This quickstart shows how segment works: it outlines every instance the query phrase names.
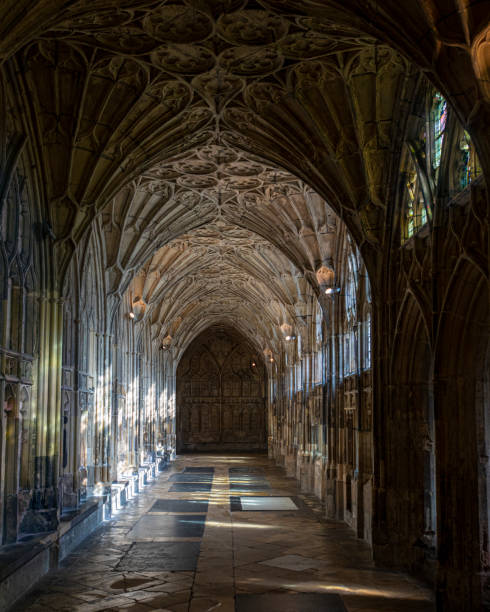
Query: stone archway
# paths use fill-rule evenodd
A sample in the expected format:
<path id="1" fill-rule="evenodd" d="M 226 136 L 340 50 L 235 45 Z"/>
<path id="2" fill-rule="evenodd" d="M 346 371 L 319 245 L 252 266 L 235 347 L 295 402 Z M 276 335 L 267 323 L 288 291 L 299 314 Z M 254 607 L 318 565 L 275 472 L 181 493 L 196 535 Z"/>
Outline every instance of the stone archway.
<path id="1" fill-rule="evenodd" d="M 436 426 L 437 462 L 438 548 L 438 576 L 436 596 L 438 610 L 452 609 L 453 601 L 464 602 L 460 607 L 462 611 L 490 609 L 490 565 L 488 511 L 489 486 L 488 463 L 488 432 L 489 410 L 486 390 L 488 383 L 488 357 L 490 349 L 490 309 L 487 278 L 475 264 L 463 257 L 454 268 L 452 280 L 445 297 L 435 353 L 434 382 L 434 399 Z"/>
<path id="2" fill-rule="evenodd" d="M 261 357 L 241 334 L 230 327 L 212 326 L 200 334 L 188 347 L 179 364 L 177 371 L 177 451 L 207 451 L 224 450 L 249 451 L 266 450 L 267 445 L 266 424 L 266 387 L 267 373 Z"/>
<path id="3" fill-rule="evenodd" d="M 422 570 L 427 576 L 432 575 L 437 542 L 436 534 L 435 433 L 432 381 L 432 349 L 429 332 L 420 304 L 412 293 L 408 293 L 401 308 L 391 357 L 392 397 L 386 435 L 389 456 L 387 462 L 386 478 L 390 489 L 394 492 L 390 497 L 387 508 L 386 519 L 391 534 L 389 542 L 392 562 L 415 571 Z"/>

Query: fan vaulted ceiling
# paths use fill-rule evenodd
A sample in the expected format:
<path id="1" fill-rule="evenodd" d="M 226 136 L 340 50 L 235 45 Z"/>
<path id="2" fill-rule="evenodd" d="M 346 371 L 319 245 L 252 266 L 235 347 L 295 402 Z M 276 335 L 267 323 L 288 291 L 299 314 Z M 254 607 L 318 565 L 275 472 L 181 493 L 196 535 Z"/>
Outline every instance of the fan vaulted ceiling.
<path id="1" fill-rule="evenodd" d="M 171 329 L 187 313 L 187 321 L 214 320 L 220 313 L 267 336 L 260 326 L 287 316 L 297 317 L 308 292 L 318 293 L 314 270 L 334 255 L 341 216 L 366 257 L 383 243 L 391 193 L 389 189 L 410 100 L 420 74 L 404 55 L 426 68 L 452 58 L 469 67 L 466 71 L 437 68 L 446 94 L 464 90 L 454 103 L 462 116 L 487 112 L 489 94 L 485 85 L 485 3 L 466 2 L 464 11 L 438 2 L 412 3 L 407 8 L 395 3 L 272 0 L 98 1 L 42 2 L 4 2 L 0 54 L 8 64 L 14 85 L 10 103 L 28 100 L 22 120 L 35 136 L 36 155 L 46 180 L 43 185 L 62 275 L 79 241 L 96 226 L 104 237 L 108 291 L 121 294 L 132 284 L 150 305 L 154 323 Z"/>

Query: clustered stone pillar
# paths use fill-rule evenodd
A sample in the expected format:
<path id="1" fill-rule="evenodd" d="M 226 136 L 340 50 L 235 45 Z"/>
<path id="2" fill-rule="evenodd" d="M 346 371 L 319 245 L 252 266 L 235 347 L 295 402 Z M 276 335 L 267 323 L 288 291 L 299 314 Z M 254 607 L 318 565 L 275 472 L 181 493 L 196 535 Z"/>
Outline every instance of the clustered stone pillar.
<path id="1" fill-rule="evenodd" d="M 370 291 L 364 266 L 358 254 L 351 246 L 344 233 L 344 243 L 341 238 L 336 261 L 332 263 L 342 284 L 328 295 L 312 296 L 305 318 L 307 324 L 297 332 L 301 339 L 283 340 L 279 354 L 269 370 L 275 392 L 271 394 L 270 424 L 273 434 L 271 455 L 285 467 L 289 474 L 298 478 L 303 489 L 316 494 L 324 501 L 326 517 L 344 520 L 355 529 L 360 537 L 371 543 L 373 458 L 372 413 L 372 367 L 370 359 Z M 349 258 L 357 267 L 347 265 Z"/>
<path id="2" fill-rule="evenodd" d="M 22 533 L 49 531 L 56 528 L 59 520 L 58 486 L 60 452 L 61 444 L 61 385 L 63 301 L 56 295 L 40 299 L 39 320 L 39 355 L 37 359 L 34 379 L 35 399 L 33 407 L 35 417 L 33 432 L 35 454 L 33 458 L 34 476 L 32 495 L 28 508 L 23 515 L 19 530 Z M 26 447 L 23 452 L 29 452 Z"/>

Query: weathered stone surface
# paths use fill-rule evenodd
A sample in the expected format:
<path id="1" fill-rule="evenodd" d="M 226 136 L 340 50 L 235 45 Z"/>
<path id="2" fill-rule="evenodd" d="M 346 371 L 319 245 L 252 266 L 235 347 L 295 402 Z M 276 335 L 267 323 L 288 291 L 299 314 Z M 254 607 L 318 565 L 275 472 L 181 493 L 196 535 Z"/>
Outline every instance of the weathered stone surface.
<path id="1" fill-rule="evenodd" d="M 422 3 L 291 0 L 200 2 L 7 0 L 0 7 L 0 516 L 0 545 L 63 528 L 61 518 L 92 498 L 101 499 L 108 514 L 152 482 L 156 457 L 162 467 L 182 448 L 266 449 L 306 491 L 320 498 L 327 518 L 344 520 L 369 545 L 378 564 L 419 573 L 434 586 L 440 610 L 463 612 L 489 607 L 489 290 L 488 181 L 490 169 L 490 102 L 488 80 L 488 2 L 428 0 Z M 248 344 L 249 370 L 226 350 L 220 329 Z M 204 588 L 193 609 L 215 605 Z M 200 364 L 193 350 L 202 338 Z"/>
<path id="2" fill-rule="evenodd" d="M 202 612 L 216 609 L 234 612 L 241 606 L 253 604 L 255 610 L 266 604 L 269 610 L 287 610 L 290 604 L 297 610 L 332 610 L 395 610 L 399 612 L 433 612 L 434 606 L 429 589 L 403 573 L 378 570 L 370 558 L 369 549 L 344 523 L 323 521 L 320 503 L 313 496 L 300 494 L 298 486 L 264 456 L 256 454 L 208 455 L 189 454 L 177 460 L 177 470 L 187 465 L 199 466 L 214 461 L 216 475 L 212 493 L 213 497 L 206 514 L 206 527 L 199 541 L 190 542 L 185 538 L 154 542 L 132 542 L 134 527 L 152 515 L 151 502 L 155 497 L 177 501 L 177 495 L 168 492 L 170 482 L 162 475 L 136 499 L 129 502 L 116 518 L 106 523 L 76 551 L 68 557 L 59 569 L 50 573 L 14 610 L 33 612 L 41 609 L 77 608 L 86 611 L 117 609 L 159 609 L 181 612 L 188 610 Z M 227 467 L 242 462 L 260 468 L 273 486 L 273 494 L 283 489 L 297 501 L 297 511 L 229 512 Z M 190 500 L 192 495 L 178 494 L 178 501 Z M 151 534 L 156 538 L 164 536 L 156 527 Z M 182 570 L 184 563 L 193 569 Z M 299 528 L 303 537 L 298 539 Z"/>
<path id="3" fill-rule="evenodd" d="M 266 448 L 265 368 L 262 357 L 240 334 L 222 327 L 209 329 L 194 340 L 182 357 L 177 370 L 177 405 L 179 410 L 177 426 L 177 447 L 178 451 L 227 449 L 232 450 L 258 450 Z M 194 478 L 186 475 L 178 477 L 180 482 Z"/>

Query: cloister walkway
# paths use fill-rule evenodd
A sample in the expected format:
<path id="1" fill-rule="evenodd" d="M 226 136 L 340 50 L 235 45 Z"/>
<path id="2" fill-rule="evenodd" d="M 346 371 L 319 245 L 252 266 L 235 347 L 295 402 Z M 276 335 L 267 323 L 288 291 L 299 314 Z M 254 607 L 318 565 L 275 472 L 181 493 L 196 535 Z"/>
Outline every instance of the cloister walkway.
<path id="1" fill-rule="evenodd" d="M 320 505 L 312 496 L 302 494 L 294 481 L 263 455 L 182 455 L 136 498 L 132 500 L 112 519 L 101 526 L 56 570 L 49 573 L 14 609 L 31 612 L 62 611 L 93 612 L 107 610 L 198 612 L 215 610 L 219 612 L 319 612 L 379 612 L 433 612 L 430 591 L 406 574 L 378 569 L 372 563 L 368 546 L 356 538 L 345 524 L 323 520 Z"/>

